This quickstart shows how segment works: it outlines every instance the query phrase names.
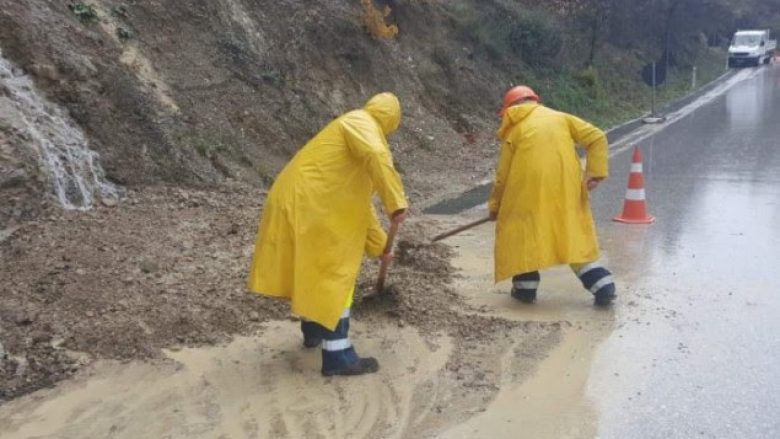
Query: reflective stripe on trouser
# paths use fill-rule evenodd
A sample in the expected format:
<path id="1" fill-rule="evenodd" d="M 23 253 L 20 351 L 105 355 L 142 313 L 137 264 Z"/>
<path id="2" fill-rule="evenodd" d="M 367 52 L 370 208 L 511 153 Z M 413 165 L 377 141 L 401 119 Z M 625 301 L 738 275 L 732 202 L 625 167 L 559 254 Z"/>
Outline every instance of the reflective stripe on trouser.
<path id="1" fill-rule="evenodd" d="M 602 265 L 598 261 L 585 264 L 572 264 L 571 267 L 581 281 L 584 287 L 590 291 L 594 295 L 601 291 L 606 292 L 610 290 L 614 293 L 615 287 L 613 278 L 610 272 Z"/>
<path id="2" fill-rule="evenodd" d="M 315 322 L 302 318 L 301 321 L 301 330 L 305 340 L 315 340 L 323 338 L 322 331 L 323 327 Z M 340 318 L 348 317 L 353 301 L 355 288 L 353 288 L 348 296 L 346 303 L 344 315 Z"/>
<path id="3" fill-rule="evenodd" d="M 333 370 L 340 369 L 355 363 L 359 358 L 351 344 L 348 337 L 350 310 L 348 307 L 342 315 L 337 326 L 334 331 L 330 331 L 321 326 L 321 333 L 323 338 L 322 349 L 322 370 Z"/>
<path id="4" fill-rule="evenodd" d="M 610 272 L 598 262 L 583 264 L 571 264 L 570 266 L 581 281 L 584 287 L 590 291 L 594 295 L 600 291 L 606 292 L 610 290 L 614 293 L 615 289 L 614 281 Z M 540 275 L 538 271 L 517 275 L 512 278 L 513 284 L 513 288 L 519 292 L 531 293 L 535 293 L 539 286 L 540 282 Z"/>
<path id="5" fill-rule="evenodd" d="M 535 293 L 539 286 L 541 277 L 538 271 L 527 273 L 514 276 L 512 279 L 513 287 L 517 292 L 522 293 Z"/>

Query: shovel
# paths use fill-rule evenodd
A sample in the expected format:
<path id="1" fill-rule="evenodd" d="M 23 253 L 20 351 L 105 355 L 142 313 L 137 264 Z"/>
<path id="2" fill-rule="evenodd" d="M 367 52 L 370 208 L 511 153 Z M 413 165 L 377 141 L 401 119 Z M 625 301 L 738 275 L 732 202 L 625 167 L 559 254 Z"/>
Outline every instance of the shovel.
<path id="1" fill-rule="evenodd" d="M 385 281 L 389 265 L 390 264 L 383 260 L 380 266 L 375 294 L 382 294 L 384 291 Z M 399 226 L 397 222 L 393 221 L 389 230 L 385 248 L 383 254 L 387 255 L 391 253 L 393 249 L 394 242 Z"/>
<path id="2" fill-rule="evenodd" d="M 456 228 L 452 230 L 438 235 L 433 238 L 431 242 L 436 242 L 452 236 L 475 227 L 493 220 L 489 217 L 487 217 L 467 224 Z"/>

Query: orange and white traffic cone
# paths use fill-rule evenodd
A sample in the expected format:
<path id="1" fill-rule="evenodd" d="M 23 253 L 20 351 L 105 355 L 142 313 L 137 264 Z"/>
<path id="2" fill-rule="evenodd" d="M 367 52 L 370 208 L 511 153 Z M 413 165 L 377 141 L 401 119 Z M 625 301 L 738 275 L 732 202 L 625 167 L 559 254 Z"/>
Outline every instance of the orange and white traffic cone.
<path id="1" fill-rule="evenodd" d="M 647 213 L 646 198 L 645 194 L 641 152 L 639 147 L 635 147 L 632 162 L 625 199 L 624 206 L 622 214 L 612 219 L 618 222 L 632 224 L 648 224 L 654 222 L 655 218 Z"/>

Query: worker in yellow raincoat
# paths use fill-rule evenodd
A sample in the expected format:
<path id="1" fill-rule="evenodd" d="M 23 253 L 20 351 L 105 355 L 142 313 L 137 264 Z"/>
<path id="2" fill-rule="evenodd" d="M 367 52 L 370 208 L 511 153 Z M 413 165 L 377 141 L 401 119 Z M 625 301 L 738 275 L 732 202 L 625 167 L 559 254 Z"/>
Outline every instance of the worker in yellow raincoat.
<path id="1" fill-rule="evenodd" d="M 364 252 L 373 257 L 391 258 L 392 254 L 384 254 L 387 237 L 379 222 L 372 204 L 372 197 L 376 192 L 391 220 L 399 224 L 405 219 L 408 206 L 401 179 L 395 168 L 386 137 L 399 127 L 401 116 L 400 102 L 392 93 L 381 93 L 371 98 L 363 109 L 351 111 L 332 121 L 300 150 L 279 174 L 268 195 L 260 224 L 248 285 L 251 292 L 287 299 L 291 302 L 292 311 L 302 317 L 302 329 L 305 347 L 315 347 L 322 344 L 322 375 L 354 375 L 376 372 L 379 366 L 374 358 L 358 356 L 348 339 L 349 319 L 354 287 Z"/>
<path id="2" fill-rule="evenodd" d="M 502 142 L 494 187 L 488 203 L 491 216 L 496 222 L 495 259 L 495 282 L 513 277 L 512 297 L 526 303 L 534 303 L 540 280 L 539 270 L 561 264 L 569 264 L 581 280 L 583 286 L 594 295 L 596 305 L 608 306 L 616 296 L 612 274 L 599 263 L 599 249 L 589 201 L 589 192 L 608 176 L 608 145 L 605 133 L 594 126 L 572 115 L 552 110 L 540 104 L 538 95 L 529 87 L 517 86 L 507 92 L 501 112 L 502 121 L 498 136 Z M 586 149 L 586 168 L 584 174 L 575 145 L 580 145 Z"/>

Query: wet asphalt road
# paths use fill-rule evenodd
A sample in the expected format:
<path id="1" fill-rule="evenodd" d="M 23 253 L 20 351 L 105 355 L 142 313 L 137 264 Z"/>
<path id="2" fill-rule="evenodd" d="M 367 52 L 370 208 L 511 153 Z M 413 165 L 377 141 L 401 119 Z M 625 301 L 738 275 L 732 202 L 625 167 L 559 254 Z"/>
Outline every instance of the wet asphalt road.
<path id="1" fill-rule="evenodd" d="M 599 411 L 599 438 L 780 438 L 780 65 L 762 68 L 701 108 L 642 142 L 649 209 L 658 220 L 651 226 L 631 226 L 614 223 L 610 219 L 621 210 L 631 158 L 630 150 L 616 155 L 611 160 L 612 178 L 594 194 L 593 205 L 605 258 L 619 280 L 620 299 L 615 309 L 618 328 L 599 349 L 589 379 L 588 396 Z"/>

